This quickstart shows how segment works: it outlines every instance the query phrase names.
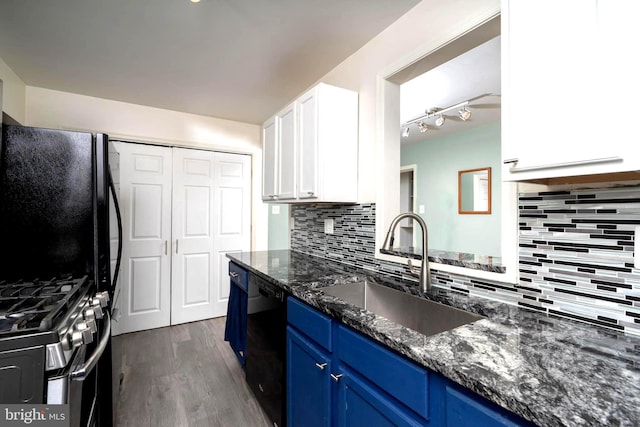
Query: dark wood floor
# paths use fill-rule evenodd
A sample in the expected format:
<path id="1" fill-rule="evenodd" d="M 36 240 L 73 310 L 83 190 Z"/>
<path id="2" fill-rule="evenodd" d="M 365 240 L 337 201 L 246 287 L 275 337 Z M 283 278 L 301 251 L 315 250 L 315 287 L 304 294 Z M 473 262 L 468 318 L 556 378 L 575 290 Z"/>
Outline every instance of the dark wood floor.
<path id="1" fill-rule="evenodd" d="M 130 426 L 134 427 L 223 426 L 262 427 L 271 425 L 246 384 L 243 370 L 227 342 L 223 341 L 225 317 L 203 321 L 122 335 L 113 338 L 115 423 L 119 427 Z"/>

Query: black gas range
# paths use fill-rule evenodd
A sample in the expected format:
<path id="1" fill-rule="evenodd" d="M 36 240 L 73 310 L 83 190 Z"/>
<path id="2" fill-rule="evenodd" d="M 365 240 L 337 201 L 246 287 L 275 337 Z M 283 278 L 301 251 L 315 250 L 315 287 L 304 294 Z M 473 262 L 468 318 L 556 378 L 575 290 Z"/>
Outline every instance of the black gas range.
<path id="1" fill-rule="evenodd" d="M 0 280 L 0 385 L 0 402 L 12 404 L 21 403 L 33 403 L 66 404 L 69 390 L 72 386 L 71 381 L 83 379 L 91 368 L 87 362 L 91 353 L 103 351 L 106 344 L 100 345 L 110 333 L 110 324 L 108 320 L 108 293 L 96 291 L 95 283 L 86 276 L 78 278 L 72 278 L 7 282 Z"/>

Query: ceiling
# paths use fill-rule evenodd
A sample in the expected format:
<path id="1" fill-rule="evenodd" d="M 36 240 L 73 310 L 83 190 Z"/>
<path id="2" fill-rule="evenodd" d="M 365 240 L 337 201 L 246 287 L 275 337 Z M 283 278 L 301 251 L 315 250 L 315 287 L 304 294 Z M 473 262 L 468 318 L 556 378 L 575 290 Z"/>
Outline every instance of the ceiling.
<path id="1" fill-rule="evenodd" d="M 28 85 L 166 109 L 258 124 L 268 118 L 418 3 L 414 0 L 204 0 L 196 4 L 183 0 L 1 0 L 0 5 L 0 57 Z"/>
<path id="2" fill-rule="evenodd" d="M 468 107 L 472 114 L 470 119 L 463 121 L 458 116 L 458 108 L 445 114 L 445 123 L 440 127 L 434 126 L 435 118 L 424 120 L 430 130 L 422 134 L 416 125 L 411 125 L 409 136 L 401 139 L 403 143 L 413 143 L 435 139 L 483 125 L 500 121 L 501 113 L 501 72 L 500 47 L 501 37 L 497 36 L 410 80 L 400 86 L 401 96 L 401 106 L 400 111 L 402 123 L 421 116 L 428 110 L 436 108 L 442 109 L 470 99 Z"/>

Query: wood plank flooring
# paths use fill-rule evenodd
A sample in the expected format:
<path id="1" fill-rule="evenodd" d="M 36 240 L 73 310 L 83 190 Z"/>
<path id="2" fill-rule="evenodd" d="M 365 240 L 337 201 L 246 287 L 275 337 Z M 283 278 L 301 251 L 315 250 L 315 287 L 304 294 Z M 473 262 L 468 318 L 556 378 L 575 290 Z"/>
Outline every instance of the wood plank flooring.
<path id="1" fill-rule="evenodd" d="M 223 317 L 203 321 L 122 335 L 113 338 L 113 357 L 115 425 L 119 427 L 162 427 L 198 426 L 209 427 L 225 426 L 232 427 L 264 427 L 272 425 L 260 407 L 245 381 L 244 372 L 227 342 L 223 339 L 225 321 Z"/>

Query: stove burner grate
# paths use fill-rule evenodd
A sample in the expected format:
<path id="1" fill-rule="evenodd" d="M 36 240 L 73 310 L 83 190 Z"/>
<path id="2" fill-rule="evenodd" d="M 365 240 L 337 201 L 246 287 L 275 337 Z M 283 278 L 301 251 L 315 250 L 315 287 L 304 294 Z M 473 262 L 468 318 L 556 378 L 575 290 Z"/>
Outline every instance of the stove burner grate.
<path id="1" fill-rule="evenodd" d="M 17 332 L 34 331 L 47 331 L 51 329 L 59 317 L 66 314 L 71 304 L 75 302 L 88 280 L 88 276 L 80 278 L 52 279 L 44 281 L 40 280 L 11 282 L 0 281 L 0 334 L 9 334 Z"/>

